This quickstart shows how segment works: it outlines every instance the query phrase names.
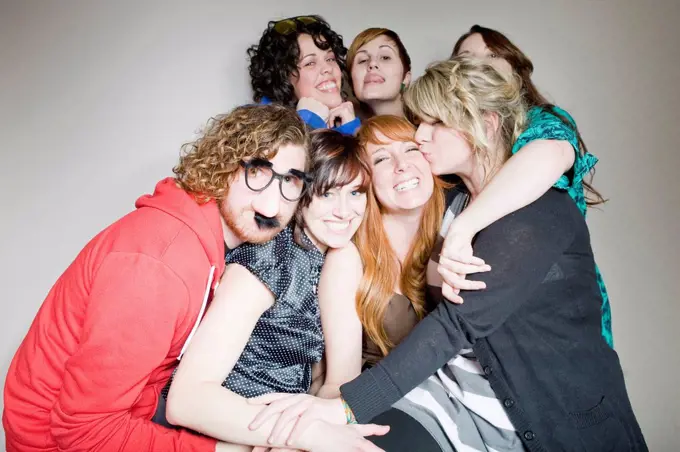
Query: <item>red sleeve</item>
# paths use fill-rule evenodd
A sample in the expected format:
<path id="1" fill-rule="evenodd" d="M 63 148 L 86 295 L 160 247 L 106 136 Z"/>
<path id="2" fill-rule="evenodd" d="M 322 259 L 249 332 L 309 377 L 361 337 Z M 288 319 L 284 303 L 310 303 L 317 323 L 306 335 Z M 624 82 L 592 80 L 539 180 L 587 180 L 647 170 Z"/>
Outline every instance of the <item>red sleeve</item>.
<path id="1" fill-rule="evenodd" d="M 63 386 L 51 414 L 51 430 L 60 450 L 77 451 L 214 451 L 216 441 L 184 430 L 171 430 L 141 418 L 131 416 L 131 410 L 154 370 L 167 356 L 180 317 L 184 312 L 188 299 L 187 287 L 166 265 L 148 256 L 130 253 L 115 253 L 108 256 L 101 265 L 93 282 L 79 346 L 66 365 Z"/>

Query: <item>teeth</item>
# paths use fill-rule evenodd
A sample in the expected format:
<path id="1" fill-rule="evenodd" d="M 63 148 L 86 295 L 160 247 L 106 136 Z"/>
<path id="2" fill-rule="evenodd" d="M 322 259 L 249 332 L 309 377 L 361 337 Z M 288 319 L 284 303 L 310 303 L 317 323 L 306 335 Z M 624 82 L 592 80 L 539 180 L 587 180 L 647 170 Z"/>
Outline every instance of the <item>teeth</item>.
<path id="1" fill-rule="evenodd" d="M 415 188 L 417 186 L 418 186 L 419 182 L 418 178 L 414 178 L 407 181 L 401 183 L 395 186 L 396 191 L 403 191 Z"/>
<path id="2" fill-rule="evenodd" d="M 326 82 L 317 86 L 317 90 L 318 89 L 322 91 L 329 91 L 334 90 L 337 88 L 337 84 L 334 82 Z"/>
<path id="3" fill-rule="evenodd" d="M 343 231 L 349 227 L 349 222 L 326 222 L 328 228 L 334 231 Z"/>

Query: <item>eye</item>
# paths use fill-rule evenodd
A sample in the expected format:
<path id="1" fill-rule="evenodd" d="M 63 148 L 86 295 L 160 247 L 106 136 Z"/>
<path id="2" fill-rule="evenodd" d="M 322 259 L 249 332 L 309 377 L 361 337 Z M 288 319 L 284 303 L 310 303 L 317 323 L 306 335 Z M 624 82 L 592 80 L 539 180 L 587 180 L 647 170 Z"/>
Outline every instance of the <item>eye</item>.
<path id="1" fill-rule="evenodd" d="M 352 196 L 361 196 L 364 192 L 364 191 L 357 189 L 358 190 L 354 190 L 351 192 Z"/>
<path id="2" fill-rule="evenodd" d="M 381 60 L 388 61 L 392 59 L 392 57 L 387 55 L 383 56 L 381 56 Z"/>
<path id="3" fill-rule="evenodd" d="M 414 146 L 409 148 L 405 151 L 408 152 L 410 152 L 415 151 L 420 152 L 420 149 L 416 146 Z"/>
<path id="4" fill-rule="evenodd" d="M 315 61 L 310 61 L 306 63 L 302 66 L 307 67 L 311 67 L 315 65 Z"/>
<path id="5" fill-rule="evenodd" d="M 331 62 L 335 62 L 336 60 L 337 59 L 333 56 L 326 59 L 328 60 L 325 61 Z"/>
<path id="6" fill-rule="evenodd" d="M 357 64 L 363 64 L 367 62 L 368 61 L 365 57 L 364 59 L 361 59 L 357 61 Z"/>
<path id="7" fill-rule="evenodd" d="M 248 173 L 246 174 L 251 177 L 255 177 L 259 175 L 261 171 L 260 170 L 258 167 L 251 167 L 247 169 Z"/>
<path id="8" fill-rule="evenodd" d="M 388 159 L 386 158 L 388 157 L 378 157 L 374 159 L 374 165 L 376 165 L 381 162 Z"/>
<path id="9" fill-rule="evenodd" d="M 495 58 L 494 59 L 498 57 L 499 56 L 495 53 L 490 53 L 489 57 L 491 58 Z"/>

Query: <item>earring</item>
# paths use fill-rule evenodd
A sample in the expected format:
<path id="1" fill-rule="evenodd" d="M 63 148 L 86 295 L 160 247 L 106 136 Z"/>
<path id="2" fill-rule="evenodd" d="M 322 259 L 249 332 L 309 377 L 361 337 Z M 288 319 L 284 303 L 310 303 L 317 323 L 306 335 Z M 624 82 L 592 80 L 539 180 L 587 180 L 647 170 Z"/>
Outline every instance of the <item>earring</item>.
<path id="1" fill-rule="evenodd" d="M 403 92 L 405 89 L 406 85 L 403 83 L 402 82 L 400 92 L 404 93 Z"/>

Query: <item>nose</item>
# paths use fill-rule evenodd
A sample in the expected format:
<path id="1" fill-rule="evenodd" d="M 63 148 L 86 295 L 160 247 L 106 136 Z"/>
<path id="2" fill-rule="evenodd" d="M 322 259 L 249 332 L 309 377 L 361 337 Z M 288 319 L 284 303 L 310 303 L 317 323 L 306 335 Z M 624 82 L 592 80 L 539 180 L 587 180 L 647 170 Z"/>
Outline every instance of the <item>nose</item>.
<path id="1" fill-rule="evenodd" d="M 378 63 L 377 59 L 371 58 L 370 58 L 368 67 L 370 68 L 368 69 L 377 69 L 378 67 Z"/>
<path id="2" fill-rule="evenodd" d="M 272 218 L 277 216 L 280 212 L 281 196 L 279 186 L 280 181 L 274 180 L 266 189 L 256 194 L 252 204 L 253 209 L 261 215 Z"/>
<path id="3" fill-rule="evenodd" d="M 332 64 L 325 59 L 324 58 L 321 64 L 321 72 L 322 74 L 326 74 L 332 72 L 333 68 Z"/>
<path id="4" fill-rule="evenodd" d="M 407 167 L 407 160 L 405 155 L 403 154 L 398 154 L 394 156 L 394 171 L 397 173 L 401 173 L 405 171 Z"/>
<path id="5" fill-rule="evenodd" d="M 424 123 L 421 123 L 418 128 L 415 135 L 415 139 L 418 144 L 422 144 L 430 141 L 432 133 L 432 125 Z"/>
<path id="6" fill-rule="evenodd" d="M 339 196 L 334 206 L 333 211 L 333 215 L 338 218 L 344 220 L 349 218 L 350 214 L 349 201 L 346 196 Z"/>

